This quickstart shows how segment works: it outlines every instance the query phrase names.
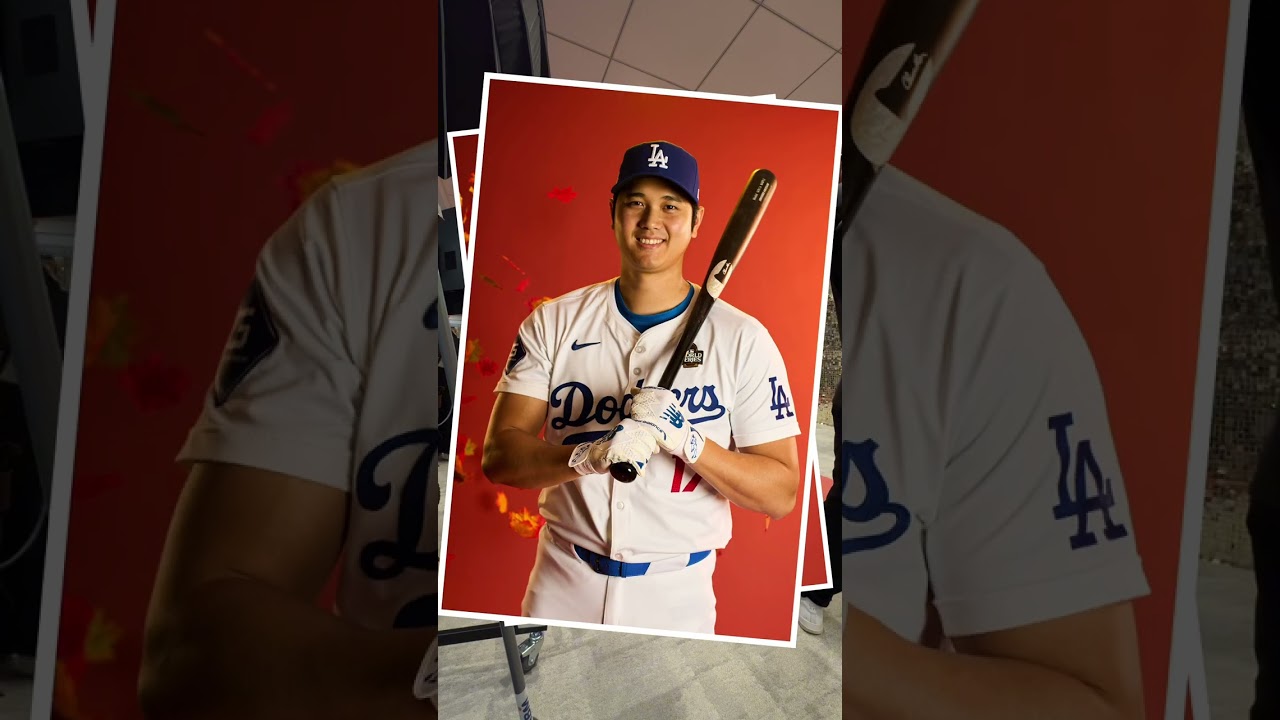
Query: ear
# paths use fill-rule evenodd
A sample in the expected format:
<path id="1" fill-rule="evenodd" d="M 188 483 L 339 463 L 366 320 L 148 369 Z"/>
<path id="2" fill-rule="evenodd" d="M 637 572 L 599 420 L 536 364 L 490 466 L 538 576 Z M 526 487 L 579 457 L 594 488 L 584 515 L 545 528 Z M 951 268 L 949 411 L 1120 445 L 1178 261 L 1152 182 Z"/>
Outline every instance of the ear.
<path id="1" fill-rule="evenodd" d="M 691 238 L 696 238 L 705 212 L 705 206 L 698 206 L 694 216 L 692 229 Z"/>

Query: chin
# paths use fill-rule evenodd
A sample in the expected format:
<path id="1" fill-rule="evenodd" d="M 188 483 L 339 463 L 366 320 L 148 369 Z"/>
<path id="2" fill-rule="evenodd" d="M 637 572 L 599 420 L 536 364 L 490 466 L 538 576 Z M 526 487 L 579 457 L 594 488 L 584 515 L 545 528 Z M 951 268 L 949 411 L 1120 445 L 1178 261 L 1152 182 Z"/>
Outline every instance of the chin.
<path id="1" fill-rule="evenodd" d="M 667 253 L 636 252 L 631 255 L 633 265 L 640 269 L 658 269 L 669 264 L 670 258 Z"/>

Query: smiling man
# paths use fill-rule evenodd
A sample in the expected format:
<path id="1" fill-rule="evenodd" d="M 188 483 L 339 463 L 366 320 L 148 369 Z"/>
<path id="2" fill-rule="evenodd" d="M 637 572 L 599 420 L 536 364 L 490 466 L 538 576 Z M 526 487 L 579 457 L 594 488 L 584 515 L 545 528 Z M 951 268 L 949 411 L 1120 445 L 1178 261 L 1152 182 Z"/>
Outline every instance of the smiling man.
<path id="1" fill-rule="evenodd" d="M 761 323 L 722 301 L 716 302 L 687 355 L 676 389 L 647 386 L 662 370 L 682 329 L 697 288 L 684 276 L 684 256 L 701 227 L 706 209 L 699 203 L 699 170 L 695 158 L 678 145 L 657 140 L 627 149 L 610 200 L 611 224 L 620 255 L 620 276 L 569 293 L 540 306 L 522 323 L 497 393 L 483 452 L 483 471 L 493 482 L 541 491 L 540 510 L 546 521 L 521 611 L 529 617 L 714 634 L 717 604 L 712 584 L 717 553 L 732 537 L 731 503 L 778 519 L 795 507 L 800 472 L 796 439 L 800 429 L 791 405 L 787 373 L 779 350 Z M 612 462 L 630 462 L 639 469 L 635 483 L 622 483 L 607 474 Z"/>

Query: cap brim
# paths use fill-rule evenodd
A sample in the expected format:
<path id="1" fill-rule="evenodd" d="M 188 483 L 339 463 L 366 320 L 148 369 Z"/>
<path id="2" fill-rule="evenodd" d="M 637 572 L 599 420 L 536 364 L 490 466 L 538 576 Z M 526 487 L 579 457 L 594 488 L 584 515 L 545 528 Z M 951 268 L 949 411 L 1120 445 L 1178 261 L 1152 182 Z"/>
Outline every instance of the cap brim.
<path id="1" fill-rule="evenodd" d="M 611 189 L 611 194 L 616 196 L 620 190 L 640 179 L 647 178 L 654 178 L 660 180 L 677 189 L 685 198 L 690 203 L 696 205 L 698 200 L 684 187 L 667 177 L 660 174 L 643 172 L 631 175 L 616 183 Z"/>

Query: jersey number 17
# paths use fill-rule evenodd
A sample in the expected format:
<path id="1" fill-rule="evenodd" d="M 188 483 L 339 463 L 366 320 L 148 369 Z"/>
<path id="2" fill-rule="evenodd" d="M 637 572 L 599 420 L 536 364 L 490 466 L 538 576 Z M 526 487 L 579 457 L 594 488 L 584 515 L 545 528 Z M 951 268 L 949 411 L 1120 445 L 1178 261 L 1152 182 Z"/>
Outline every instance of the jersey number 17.
<path id="1" fill-rule="evenodd" d="M 673 458 L 675 461 L 675 471 L 671 488 L 671 493 L 688 492 L 692 492 L 697 486 L 702 479 L 700 475 L 694 474 L 687 484 L 684 483 L 688 470 L 683 460 L 679 458 Z"/>

